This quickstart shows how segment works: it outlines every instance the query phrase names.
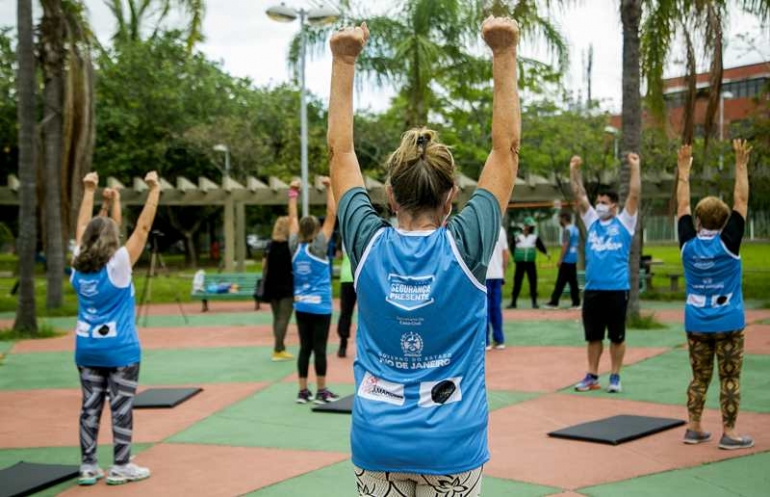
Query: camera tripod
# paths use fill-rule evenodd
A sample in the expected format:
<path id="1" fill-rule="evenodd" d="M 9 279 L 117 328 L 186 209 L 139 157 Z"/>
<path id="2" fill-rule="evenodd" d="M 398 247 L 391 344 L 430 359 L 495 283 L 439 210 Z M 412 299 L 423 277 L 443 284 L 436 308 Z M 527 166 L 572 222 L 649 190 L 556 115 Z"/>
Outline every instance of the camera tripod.
<path id="1" fill-rule="evenodd" d="M 150 233 L 151 251 L 150 265 L 145 277 L 145 281 L 137 312 L 136 320 L 138 324 L 142 318 L 142 314 L 144 319 L 143 326 L 147 326 L 147 322 L 149 310 L 148 304 L 151 302 L 151 283 L 156 271 L 156 266 L 161 268 L 169 278 L 169 271 L 163 260 L 158 247 L 158 237 L 164 235 L 160 232 L 155 230 Z M 183 319 L 185 324 L 188 324 L 188 320 L 184 311 L 180 297 L 177 288 L 174 298 L 178 305 L 180 314 Z"/>

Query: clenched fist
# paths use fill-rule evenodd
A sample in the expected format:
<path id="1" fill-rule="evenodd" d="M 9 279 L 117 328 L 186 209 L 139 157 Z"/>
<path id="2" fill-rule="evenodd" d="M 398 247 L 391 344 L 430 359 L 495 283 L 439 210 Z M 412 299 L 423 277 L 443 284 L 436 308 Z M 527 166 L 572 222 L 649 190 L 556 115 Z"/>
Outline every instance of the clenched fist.
<path id="1" fill-rule="evenodd" d="M 487 45 L 491 48 L 493 54 L 498 54 L 515 47 L 518 43 L 519 39 L 519 27 L 516 21 L 510 18 L 494 17 L 489 16 L 482 24 L 482 36 Z"/>

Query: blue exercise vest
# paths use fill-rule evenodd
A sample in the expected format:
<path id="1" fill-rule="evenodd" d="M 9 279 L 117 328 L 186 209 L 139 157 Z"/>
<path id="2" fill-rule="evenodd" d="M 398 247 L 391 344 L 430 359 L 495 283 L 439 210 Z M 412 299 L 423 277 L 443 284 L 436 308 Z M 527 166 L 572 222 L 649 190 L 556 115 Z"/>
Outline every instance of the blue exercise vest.
<path id="1" fill-rule="evenodd" d="M 742 263 L 740 257 L 729 252 L 718 234 L 714 236 L 699 236 L 685 243 L 681 252 L 686 282 L 685 331 L 690 332 L 725 332 L 739 330 L 745 328 L 745 318 L 742 291 Z"/>
<path id="2" fill-rule="evenodd" d="M 332 314 L 332 294 L 330 269 L 328 260 L 320 258 L 310 253 L 308 243 L 300 243 L 292 260 L 294 284 L 294 307 L 296 311 L 314 314 Z"/>
<path id="3" fill-rule="evenodd" d="M 613 217 L 609 222 L 605 224 L 597 220 L 588 227 L 588 233 L 586 243 L 586 290 L 625 291 L 630 290 L 629 267 L 629 256 L 632 239 L 632 235 L 617 217 Z"/>
<path id="4" fill-rule="evenodd" d="M 579 238 L 580 238 L 579 231 L 575 225 L 571 225 L 565 228 L 569 232 L 569 237 L 568 248 L 562 262 L 572 264 L 576 264 L 578 260 L 578 256 Z"/>
<path id="5" fill-rule="evenodd" d="M 355 465 L 368 470 L 430 474 L 453 474 L 481 467 L 489 458 L 487 439 L 488 412 L 485 383 L 486 288 L 477 281 L 461 258 L 450 232 L 443 228 L 430 232 L 400 232 L 392 228 L 383 228 L 374 235 L 356 270 L 356 284 L 359 306 L 356 359 L 354 365 L 356 388 L 351 431 L 352 460 Z"/>
<path id="6" fill-rule="evenodd" d="M 135 293 L 133 283 L 123 288 L 115 286 L 110 280 L 107 265 L 96 273 L 83 273 L 73 270 L 71 283 L 78 297 L 78 318 L 76 326 L 76 343 L 75 360 L 77 365 L 91 367 L 121 367 L 140 362 L 141 358 L 141 350 L 135 322 Z"/>

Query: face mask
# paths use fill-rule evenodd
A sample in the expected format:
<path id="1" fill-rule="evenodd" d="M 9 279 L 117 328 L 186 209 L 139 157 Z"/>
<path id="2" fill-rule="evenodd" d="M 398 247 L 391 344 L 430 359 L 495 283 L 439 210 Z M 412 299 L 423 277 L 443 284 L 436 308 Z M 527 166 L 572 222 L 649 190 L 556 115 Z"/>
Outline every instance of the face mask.
<path id="1" fill-rule="evenodd" d="M 602 220 L 609 220 L 612 216 L 611 209 L 609 205 L 605 204 L 597 204 L 595 208 L 598 216 Z"/>

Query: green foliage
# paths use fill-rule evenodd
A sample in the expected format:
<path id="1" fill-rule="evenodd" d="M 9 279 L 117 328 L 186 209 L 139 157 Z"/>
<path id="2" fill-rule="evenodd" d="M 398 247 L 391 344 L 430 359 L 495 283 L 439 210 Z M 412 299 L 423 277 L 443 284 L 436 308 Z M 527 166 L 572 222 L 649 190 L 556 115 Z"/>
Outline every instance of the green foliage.
<path id="1" fill-rule="evenodd" d="M 42 322 L 38 324 L 37 333 L 32 335 L 24 333 L 11 329 L 0 329 L 0 341 L 13 341 L 25 339 L 39 339 L 54 338 L 66 335 L 65 331 L 58 330 L 48 323 Z M 0 353 L 0 359 L 2 356 Z"/>
<path id="2" fill-rule="evenodd" d="M 646 330 L 655 329 L 668 329 L 668 327 L 657 319 L 654 313 L 646 313 L 637 315 L 629 314 L 627 324 L 629 328 L 634 329 Z"/>
<path id="3" fill-rule="evenodd" d="M 0 28 L 0 174 L 6 175 L 17 172 L 17 157 L 18 135 L 16 100 L 16 55 L 10 34 L 10 27 Z"/>

